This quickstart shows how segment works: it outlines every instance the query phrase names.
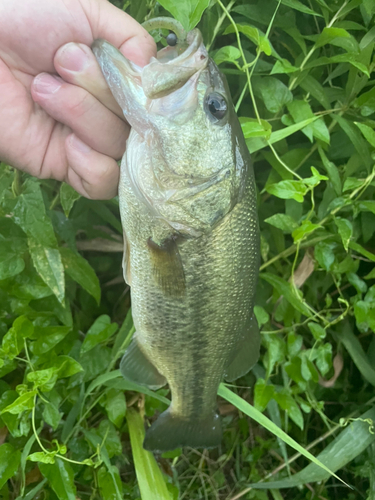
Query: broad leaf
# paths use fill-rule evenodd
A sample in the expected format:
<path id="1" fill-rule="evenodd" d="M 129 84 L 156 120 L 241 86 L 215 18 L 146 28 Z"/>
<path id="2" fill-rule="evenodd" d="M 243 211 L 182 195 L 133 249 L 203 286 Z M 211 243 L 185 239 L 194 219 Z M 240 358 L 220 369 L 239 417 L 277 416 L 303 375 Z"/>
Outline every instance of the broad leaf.
<path id="1" fill-rule="evenodd" d="M 66 247 L 61 247 L 59 250 L 64 268 L 66 272 L 72 279 L 78 283 L 90 294 L 94 297 L 98 304 L 100 303 L 101 292 L 99 280 L 94 270 L 86 259 L 85 259 L 79 254 Z"/>
<path id="2" fill-rule="evenodd" d="M 45 478 L 47 478 L 50 485 L 59 500 L 76 500 L 76 488 L 73 479 L 74 474 L 72 468 L 67 462 L 62 460 L 63 459 L 56 458 L 54 464 L 39 463 L 39 469 Z"/>
<path id="3" fill-rule="evenodd" d="M 5 443 L 0 446 L 0 491 L 7 481 L 9 479 L 16 473 L 20 464 L 21 459 L 21 455 L 20 451 L 14 448 L 11 444 Z"/>

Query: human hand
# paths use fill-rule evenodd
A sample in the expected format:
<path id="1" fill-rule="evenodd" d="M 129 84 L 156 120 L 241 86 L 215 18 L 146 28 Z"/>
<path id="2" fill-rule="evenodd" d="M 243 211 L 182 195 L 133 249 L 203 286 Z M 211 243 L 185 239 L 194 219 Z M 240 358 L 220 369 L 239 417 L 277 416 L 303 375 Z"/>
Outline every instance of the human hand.
<path id="1" fill-rule="evenodd" d="M 94 199 L 107 199 L 117 194 L 119 171 L 116 161 L 122 156 L 130 127 L 125 121 L 121 110 L 111 95 L 90 47 L 95 38 L 104 38 L 120 49 L 123 54 L 138 65 L 144 66 L 156 52 L 155 44 L 151 36 L 131 17 L 105 0 L 25 0 L 21 3 L 7 0 L 0 0 L 0 17 L 1 21 L 0 40 L 0 159 L 39 178 L 53 178 L 67 182 L 82 195 Z"/>

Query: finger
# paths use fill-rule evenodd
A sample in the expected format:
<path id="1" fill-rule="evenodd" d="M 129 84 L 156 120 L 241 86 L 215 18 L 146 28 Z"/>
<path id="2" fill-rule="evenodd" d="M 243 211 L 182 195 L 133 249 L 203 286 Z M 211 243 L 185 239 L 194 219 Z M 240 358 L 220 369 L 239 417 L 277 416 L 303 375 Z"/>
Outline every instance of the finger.
<path id="1" fill-rule="evenodd" d="M 147 64 L 152 56 L 156 56 L 156 45 L 153 39 L 145 29 L 141 27 L 137 21 L 123 11 L 119 9 L 106 0 L 98 0 L 99 9 L 98 14 L 97 21 L 92 27 L 93 38 L 103 38 L 107 40 L 116 47 L 129 59 L 142 67 Z M 86 0 L 84 8 L 89 21 L 93 18 L 92 13 L 92 0 Z"/>
<path id="2" fill-rule="evenodd" d="M 129 125 L 113 113 L 88 92 L 80 87 L 64 82 L 61 78 L 53 76 L 47 73 L 42 73 L 35 78 L 31 90 L 33 99 L 52 117 L 57 121 L 67 126 L 85 143 L 99 152 L 117 159 L 121 157 L 125 149 L 125 145 L 129 132 Z"/>
<path id="3" fill-rule="evenodd" d="M 75 43 L 68 43 L 60 48 L 55 54 L 54 63 L 57 73 L 67 82 L 85 89 L 93 95 L 105 106 L 123 119 L 124 117 L 122 110 L 113 97 L 110 91 L 94 55 L 91 50 L 87 45 Z"/>
<path id="4" fill-rule="evenodd" d="M 68 163 L 67 175 L 65 180 L 79 193 L 84 196 L 93 199 L 110 199 L 117 195 L 119 179 L 119 168 L 116 161 L 112 158 L 97 152 L 88 146 L 73 134 L 66 137 L 65 146 Z"/>

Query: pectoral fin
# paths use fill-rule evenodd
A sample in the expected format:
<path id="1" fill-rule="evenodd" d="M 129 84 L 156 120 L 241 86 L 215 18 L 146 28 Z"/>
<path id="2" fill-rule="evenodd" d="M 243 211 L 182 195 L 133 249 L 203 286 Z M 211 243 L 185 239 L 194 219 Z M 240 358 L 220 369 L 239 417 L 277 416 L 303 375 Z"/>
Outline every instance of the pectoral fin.
<path id="1" fill-rule="evenodd" d="M 142 351 L 136 339 L 133 339 L 131 343 L 125 352 L 120 364 L 120 370 L 124 378 L 132 382 L 142 385 L 154 390 L 164 386 L 167 382 L 164 376 L 160 374 L 156 368 L 148 358 Z"/>
<path id="2" fill-rule="evenodd" d="M 239 339 L 233 355 L 230 359 L 227 367 L 224 373 L 225 380 L 229 381 L 233 381 L 249 372 L 251 368 L 255 365 L 259 357 L 260 347 L 260 336 L 259 329 L 256 318 L 252 315 L 247 322 L 245 326 L 242 334 Z"/>
<path id="3" fill-rule="evenodd" d="M 156 244 L 150 237 L 147 243 L 150 252 L 152 263 L 154 279 L 166 295 L 171 297 L 182 296 L 185 294 L 185 276 L 181 258 L 176 240 L 172 237 L 166 240 L 160 245 Z"/>

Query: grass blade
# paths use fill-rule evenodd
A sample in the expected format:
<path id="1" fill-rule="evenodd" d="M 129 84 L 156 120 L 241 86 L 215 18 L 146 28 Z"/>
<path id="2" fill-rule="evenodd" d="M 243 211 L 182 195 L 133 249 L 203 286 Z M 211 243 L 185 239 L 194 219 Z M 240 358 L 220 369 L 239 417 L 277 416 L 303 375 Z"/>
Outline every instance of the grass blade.
<path id="1" fill-rule="evenodd" d="M 324 464 L 329 464 L 331 469 L 336 472 L 359 455 L 370 445 L 375 442 L 375 433 L 373 429 L 375 418 L 375 407 L 363 414 L 352 423 L 344 430 L 318 455 L 317 460 Z M 259 489 L 280 488 L 288 488 L 301 485 L 312 482 L 323 481 L 329 478 L 330 474 L 325 470 L 312 463 L 290 478 L 266 483 L 257 483 L 249 485 L 253 488 Z"/>
<path id="2" fill-rule="evenodd" d="M 306 450 L 264 415 L 239 396 L 234 393 L 227 387 L 223 384 L 220 384 L 218 394 L 232 404 L 241 411 L 257 422 L 276 436 L 281 438 L 284 442 L 299 452 L 308 459 L 316 466 L 324 470 L 327 477 L 332 475 L 345 484 L 347 484 L 342 480 L 323 463 Z M 283 487 L 272 483 L 271 488 L 278 488 Z"/>
<path id="3" fill-rule="evenodd" d="M 365 379 L 375 387 L 375 369 L 371 365 L 368 358 L 356 336 L 352 332 L 349 323 L 347 322 L 342 331 L 343 332 L 339 335 L 334 336 L 343 343 L 350 356 L 360 372 Z"/>
<path id="4" fill-rule="evenodd" d="M 152 453 L 143 449 L 143 442 L 145 433 L 143 420 L 141 416 L 136 410 L 129 408 L 126 416 L 128 424 L 133 457 L 142 500 L 171 500 L 171 496 L 168 489 L 162 474 Z"/>

